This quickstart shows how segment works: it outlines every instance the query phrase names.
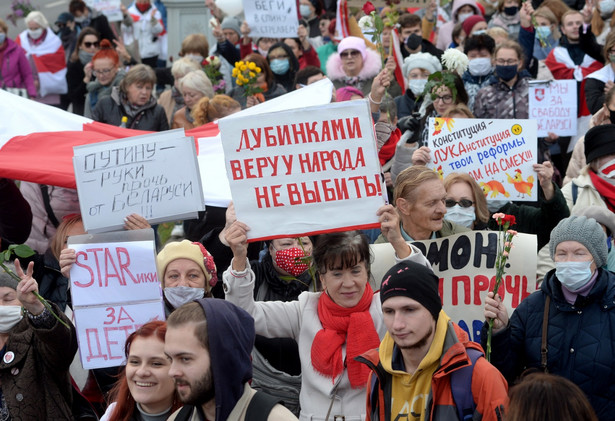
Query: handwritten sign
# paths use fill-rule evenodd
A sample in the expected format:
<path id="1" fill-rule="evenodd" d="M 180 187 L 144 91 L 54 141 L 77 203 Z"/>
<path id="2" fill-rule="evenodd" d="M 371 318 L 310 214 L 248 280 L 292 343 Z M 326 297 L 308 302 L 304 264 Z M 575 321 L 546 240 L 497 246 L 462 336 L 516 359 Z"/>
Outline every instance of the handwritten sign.
<path id="1" fill-rule="evenodd" d="M 265 37 L 281 38 L 290 37 L 297 37 L 298 23 L 296 4 L 296 0 L 243 0 L 245 18 L 251 30 L 250 36 L 254 38 Z"/>
<path id="2" fill-rule="evenodd" d="M 469 334 L 471 339 L 480 343 L 480 333 L 484 320 L 484 297 L 495 285 L 495 264 L 498 236 L 497 232 L 483 231 L 474 231 L 429 241 L 411 242 L 420 249 L 430 262 L 434 272 L 439 278 L 439 292 L 445 312 Z M 535 291 L 537 259 L 536 252 L 536 236 L 527 234 L 518 234 L 514 239 L 514 246 L 511 251 L 503 283 L 498 291 L 511 315 L 521 301 Z M 371 267 L 375 290 L 379 289 L 383 276 L 395 263 L 393 247 L 389 244 L 372 244 L 370 249 L 375 257 Z"/>
<path id="3" fill-rule="evenodd" d="M 127 336 L 143 324 L 155 319 L 161 320 L 165 319 L 161 288 L 157 276 L 153 229 L 69 237 L 68 245 L 76 251 L 76 260 L 70 271 L 71 292 L 81 359 L 84 369 L 118 366 L 124 359 L 123 348 Z"/>
<path id="4" fill-rule="evenodd" d="M 470 174 L 481 186 L 488 200 L 497 200 L 506 199 L 518 201 L 536 201 L 538 196 L 538 181 L 532 165 L 537 162 L 536 153 L 537 149 L 536 122 L 532 120 L 500 120 L 437 118 L 429 118 L 428 145 L 431 149 L 432 159 L 428 165 L 440 174 L 443 179 L 452 172 L 462 172 Z"/>
<path id="5" fill-rule="evenodd" d="M 577 81 L 572 80 L 531 81 L 529 88 L 529 117 L 537 121 L 537 135 L 540 137 L 547 137 L 549 132 L 557 134 L 559 136 L 577 136 Z"/>
<path id="6" fill-rule="evenodd" d="M 104 14 L 107 18 L 109 22 L 118 22 L 123 20 L 123 15 L 120 8 L 121 4 L 121 0 L 86 0 L 87 6 L 95 10 Z"/>
<path id="7" fill-rule="evenodd" d="M 196 156 L 195 146 L 192 138 L 185 137 L 183 129 L 75 147 L 73 161 L 80 204 L 85 229 L 90 233 L 117 230 L 123 227 L 125 216 L 134 213 L 142 215 L 151 223 L 173 220 L 196 218 L 197 212 L 204 209 L 203 191 Z"/>
<path id="8" fill-rule="evenodd" d="M 378 227 L 376 211 L 386 202 L 381 192 L 385 191 L 376 149 L 375 137 L 367 101 L 352 101 L 324 106 L 219 120 L 226 162 L 226 167 L 237 217 L 251 228 L 248 234 L 251 240 L 320 233 L 350 227 Z"/>

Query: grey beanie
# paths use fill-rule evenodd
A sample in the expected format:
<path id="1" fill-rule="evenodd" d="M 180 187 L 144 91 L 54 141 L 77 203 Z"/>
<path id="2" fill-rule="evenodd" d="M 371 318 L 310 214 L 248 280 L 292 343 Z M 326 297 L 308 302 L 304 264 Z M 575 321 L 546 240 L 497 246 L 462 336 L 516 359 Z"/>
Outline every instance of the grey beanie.
<path id="1" fill-rule="evenodd" d="M 230 29 L 234 31 L 241 37 L 241 32 L 240 28 L 241 24 L 239 20 L 237 18 L 233 17 L 227 17 L 225 18 L 224 18 L 221 24 L 221 29 Z"/>
<path id="2" fill-rule="evenodd" d="M 8 287 L 16 290 L 18 283 L 17 281 L 1 268 L 0 269 L 0 287 Z M 10 263 L 6 262 L 5 265 L 6 267 L 15 273 L 15 268 L 13 264 L 14 263 Z"/>
<path id="3" fill-rule="evenodd" d="M 556 227 L 552 230 L 549 245 L 551 258 L 554 259 L 556 246 L 560 243 L 566 241 L 575 241 L 580 243 L 586 247 L 593 257 L 596 267 L 600 268 L 606 264 L 608 251 L 606 236 L 601 226 L 592 218 L 588 218 L 584 216 L 571 216 L 571 217 L 561 220 Z"/>

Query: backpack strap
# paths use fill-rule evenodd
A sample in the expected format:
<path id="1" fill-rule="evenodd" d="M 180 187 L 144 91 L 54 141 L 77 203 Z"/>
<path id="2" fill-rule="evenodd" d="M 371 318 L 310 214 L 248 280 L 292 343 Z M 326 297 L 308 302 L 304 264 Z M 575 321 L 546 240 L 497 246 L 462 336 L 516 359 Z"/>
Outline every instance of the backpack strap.
<path id="1" fill-rule="evenodd" d="M 541 345 L 541 367 L 544 372 L 548 374 L 547 360 L 548 348 L 547 339 L 549 315 L 550 301 L 550 295 L 546 295 L 545 306 L 543 316 L 542 332 Z"/>
<path id="2" fill-rule="evenodd" d="M 59 224 L 59 222 L 56 217 L 51 206 L 49 193 L 47 185 L 40 185 L 44 206 L 48 216 L 49 221 L 53 224 L 56 229 Z"/>
<path id="3" fill-rule="evenodd" d="M 257 391 L 252 397 L 246 411 L 245 421 L 266 421 L 271 411 L 278 403 L 282 404 L 282 400 L 267 394 L 261 391 Z"/>
<path id="4" fill-rule="evenodd" d="M 576 204 L 577 199 L 578 195 L 578 187 L 574 182 L 571 182 L 571 189 L 573 205 Z"/>
<path id="5" fill-rule="evenodd" d="M 474 367 L 476 362 L 479 358 L 484 356 L 484 353 L 474 348 L 465 348 L 472 365 L 465 366 L 452 372 L 450 377 L 451 390 L 458 414 L 459 420 L 464 421 L 472 420 L 476 405 L 472 393 L 472 379 Z"/>

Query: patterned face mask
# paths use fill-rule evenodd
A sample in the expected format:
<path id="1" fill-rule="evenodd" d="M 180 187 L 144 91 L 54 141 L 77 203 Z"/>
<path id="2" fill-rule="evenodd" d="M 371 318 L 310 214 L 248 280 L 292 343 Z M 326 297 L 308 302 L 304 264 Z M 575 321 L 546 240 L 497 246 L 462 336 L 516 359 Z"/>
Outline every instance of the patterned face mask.
<path id="1" fill-rule="evenodd" d="M 300 275 L 307 270 L 309 266 L 303 258 L 309 256 L 305 251 L 297 247 L 280 250 L 275 250 L 275 263 L 280 269 L 296 277 Z"/>

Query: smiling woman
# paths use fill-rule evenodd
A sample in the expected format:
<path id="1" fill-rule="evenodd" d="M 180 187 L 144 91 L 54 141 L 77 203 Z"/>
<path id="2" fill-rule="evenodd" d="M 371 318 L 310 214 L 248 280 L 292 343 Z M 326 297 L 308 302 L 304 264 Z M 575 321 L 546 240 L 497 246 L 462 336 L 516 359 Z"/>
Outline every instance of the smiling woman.
<path id="1" fill-rule="evenodd" d="M 166 332 L 166 323 L 161 321 L 154 321 L 145 324 L 127 338 L 125 347 L 126 361 L 126 367 L 110 394 L 112 402 L 100 421 L 127 421 L 133 419 L 143 419 L 147 417 L 169 415 L 181 405 L 176 393 L 173 379 L 169 376 L 170 360 L 164 352 L 164 344 Z"/>

